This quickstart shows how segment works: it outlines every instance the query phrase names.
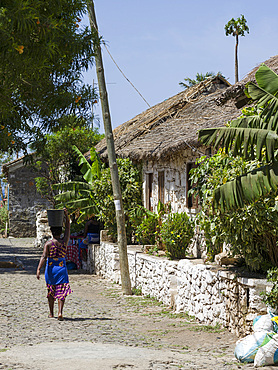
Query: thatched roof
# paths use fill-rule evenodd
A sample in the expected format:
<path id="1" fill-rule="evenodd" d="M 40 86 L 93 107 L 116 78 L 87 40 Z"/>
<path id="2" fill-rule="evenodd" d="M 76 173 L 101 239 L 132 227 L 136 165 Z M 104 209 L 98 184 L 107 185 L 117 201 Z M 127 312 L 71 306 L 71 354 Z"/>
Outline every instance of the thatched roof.
<path id="1" fill-rule="evenodd" d="M 116 153 L 118 157 L 128 157 L 136 161 L 165 158 L 176 152 L 189 147 L 195 148 L 200 146 L 198 139 L 198 130 L 211 127 L 221 127 L 227 122 L 237 117 L 241 114 L 241 109 L 248 101 L 244 94 L 244 87 L 247 82 L 251 80 L 255 80 L 255 72 L 259 66 L 257 66 L 241 81 L 232 86 L 224 79 L 219 76 L 208 79 L 158 104 L 119 126 L 113 130 Z M 105 138 L 95 147 L 103 159 L 107 158 L 107 151 Z M 278 72 L 278 55 L 265 62 L 266 65 Z"/>
<path id="2" fill-rule="evenodd" d="M 276 55 L 263 62 L 260 63 L 255 67 L 241 80 L 224 91 L 222 95 L 220 96 L 219 101 L 219 102 L 223 104 L 224 103 L 232 97 L 233 98 L 238 98 L 244 94 L 245 85 L 249 82 L 256 82 L 255 75 L 256 72 L 261 64 L 263 63 L 273 70 L 277 75 L 278 73 L 278 55 Z"/>
<path id="3" fill-rule="evenodd" d="M 229 84 L 226 80 L 218 76 L 206 80 L 154 106 L 114 129 L 113 132 L 116 152 L 118 157 L 129 157 L 136 161 L 153 158 L 157 159 L 169 156 L 173 152 L 192 146 L 199 146 L 197 139 L 197 131 L 202 128 L 215 125 L 221 125 L 233 116 L 238 115 L 238 109 L 234 115 L 235 106 L 226 104 L 225 110 L 222 106 L 216 106 L 215 100 Z M 106 142 L 104 138 L 96 147 L 96 149 L 103 159 L 107 157 Z"/>

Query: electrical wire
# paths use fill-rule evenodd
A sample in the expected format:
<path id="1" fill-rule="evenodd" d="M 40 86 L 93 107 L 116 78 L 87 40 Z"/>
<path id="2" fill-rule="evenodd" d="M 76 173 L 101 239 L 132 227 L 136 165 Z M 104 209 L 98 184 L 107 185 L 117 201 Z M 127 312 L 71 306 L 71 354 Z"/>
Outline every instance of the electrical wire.
<path id="1" fill-rule="evenodd" d="M 104 46 L 108 54 L 115 65 L 120 72 L 123 76 L 130 84 L 140 96 L 148 106 L 150 108 L 151 106 L 139 91 L 134 85 L 127 77 L 119 66 L 116 62 L 112 55 L 108 49 L 105 43 L 103 43 Z M 96 26 L 92 19 L 90 19 L 91 24 L 92 24 L 96 31 L 100 39 L 100 37 L 101 37 L 97 27 Z"/>

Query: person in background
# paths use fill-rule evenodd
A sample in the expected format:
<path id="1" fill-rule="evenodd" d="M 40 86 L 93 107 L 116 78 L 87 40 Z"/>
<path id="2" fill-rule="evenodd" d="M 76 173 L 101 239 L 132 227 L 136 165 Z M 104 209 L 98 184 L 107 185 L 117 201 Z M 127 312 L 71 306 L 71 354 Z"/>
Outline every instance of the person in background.
<path id="1" fill-rule="evenodd" d="M 86 238 L 88 233 L 95 233 L 99 234 L 100 230 L 100 227 L 98 222 L 92 218 L 86 222 L 84 232 L 84 238 Z"/>
<path id="2" fill-rule="evenodd" d="M 64 209 L 64 214 L 66 219 L 64 236 L 61 240 L 62 227 L 50 227 L 53 237 L 53 239 L 46 242 L 37 270 L 37 279 L 40 279 L 40 271 L 46 261 L 45 278 L 48 291 L 47 295 L 50 313 L 48 317 L 53 318 L 54 316 L 54 303 L 57 298 L 58 300 L 58 320 L 63 320 L 63 310 L 65 299 L 72 291 L 69 284 L 69 280 L 66 265 L 66 258 L 67 247 L 70 236 L 70 221 L 67 209 Z"/>

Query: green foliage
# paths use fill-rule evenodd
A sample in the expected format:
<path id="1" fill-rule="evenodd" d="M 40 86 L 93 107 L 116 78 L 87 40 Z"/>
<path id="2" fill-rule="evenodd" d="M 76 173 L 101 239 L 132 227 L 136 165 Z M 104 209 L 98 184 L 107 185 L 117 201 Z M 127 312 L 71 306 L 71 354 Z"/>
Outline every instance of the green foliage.
<path id="1" fill-rule="evenodd" d="M 72 148 L 75 153 L 78 157 L 79 158 L 79 162 L 80 170 L 82 174 L 85 181 L 90 184 L 95 180 L 93 179 L 99 178 L 101 177 L 101 173 L 100 169 L 101 165 L 99 157 L 94 148 L 90 148 L 90 158 L 91 162 L 90 166 L 87 160 L 79 149 L 74 145 Z"/>
<path id="2" fill-rule="evenodd" d="M 7 206 L 5 205 L 0 205 L 0 234 L 4 233 L 6 229 L 6 224 L 8 221 L 8 213 Z"/>
<path id="3" fill-rule="evenodd" d="M 237 36 L 245 36 L 245 32 L 249 33 L 249 29 L 247 25 L 247 21 L 244 16 L 245 15 L 240 15 L 242 16 L 236 19 L 236 21 L 233 17 L 225 26 L 225 32 L 226 36 L 230 35 Z"/>
<path id="4" fill-rule="evenodd" d="M 221 72 L 219 72 L 216 74 L 213 72 L 206 72 L 205 74 L 199 73 L 197 73 L 195 79 L 192 79 L 188 77 L 184 79 L 185 80 L 179 83 L 179 84 L 183 89 L 187 89 L 201 82 L 202 81 L 204 81 L 210 77 L 214 77 L 220 75 L 218 76 L 224 77 Z"/>
<path id="5" fill-rule="evenodd" d="M 81 222 L 94 215 L 99 213 L 99 211 L 96 200 L 93 193 L 93 181 L 101 177 L 100 165 L 101 166 L 98 156 L 94 148 L 90 150 L 92 164 L 89 163 L 81 152 L 74 145 L 73 150 L 78 156 L 82 174 L 85 181 L 72 181 L 65 183 L 57 184 L 53 185 L 54 189 L 60 191 L 60 193 L 54 197 L 57 204 L 57 208 L 67 207 L 70 213 L 78 213 L 78 217 L 77 222 Z"/>
<path id="6" fill-rule="evenodd" d="M 160 232 L 164 216 L 170 212 L 170 204 L 163 204 L 160 200 L 157 207 L 157 213 L 154 213 L 142 207 L 135 214 L 133 209 L 131 215 L 132 222 L 136 229 L 136 240 L 139 244 L 146 245 L 155 245 L 155 248 L 152 248 L 153 251 L 157 251 L 159 249 L 163 249 L 162 241 Z"/>
<path id="7" fill-rule="evenodd" d="M 143 219 L 139 225 L 136 229 L 136 239 L 139 244 L 144 245 L 155 245 L 156 243 L 158 231 L 158 219 L 157 215 L 151 212 L 148 212 Z"/>
<path id="8" fill-rule="evenodd" d="M 91 129 L 87 126 L 85 124 L 84 120 L 79 120 L 71 116 L 69 116 L 67 121 L 68 125 L 57 131 L 55 133 L 46 135 L 40 143 L 37 142 L 33 147 L 36 152 L 36 157 L 44 159 L 35 161 L 34 166 L 39 175 L 36 179 L 36 186 L 39 193 L 50 201 L 55 206 L 54 196 L 58 193 L 54 190 L 53 185 L 76 179 L 82 172 L 82 166 L 80 171 L 77 160 L 80 153 L 86 152 L 100 141 L 103 136 L 99 134 L 97 129 Z M 73 146 L 75 146 L 76 150 L 72 150 Z M 85 163 L 89 162 L 84 158 Z M 90 154 L 94 155 L 94 151 Z"/>
<path id="9" fill-rule="evenodd" d="M 139 285 L 139 287 L 133 287 L 132 290 L 132 295 L 141 296 L 142 296 L 142 289 Z"/>
<path id="10" fill-rule="evenodd" d="M 227 36 L 231 35 L 235 37 L 235 83 L 239 82 L 238 81 L 238 50 L 239 36 L 245 36 L 245 32 L 249 33 L 249 29 L 247 25 L 247 21 L 243 15 L 235 20 L 233 17 L 225 26 L 225 32 L 226 36 Z"/>
<path id="11" fill-rule="evenodd" d="M 221 146 L 225 148 L 227 153 L 230 149 L 234 157 L 238 155 L 248 160 L 253 160 L 256 158 L 260 162 L 257 168 L 252 168 L 242 175 L 233 178 L 228 182 L 214 189 L 214 204 L 216 208 L 220 207 L 222 211 L 228 210 L 234 208 L 243 207 L 245 203 L 251 203 L 267 195 L 272 191 L 276 192 L 278 185 L 278 139 L 278 99 L 277 95 L 278 91 L 278 76 L 271 69 L 264 65 L 261 65 L 256 73 L 256 77 L 257 85 L 253 83 L 249 83 L 246 88 L 248 96 L 257 100 L 257 104 L 253 110 L 249 110 L 239 118 L 230 122 L 227 127 L 200 130 L 199 135 L 200 140 L 206 145 L 210 146 L 214 143 L 215 147 Z"/>
<path id="12" fill-rule="evenodd" d="M 72 114 L 87 118 L 91 117 L 92 103 L 96 96 L 91 86 L 82 83 L 82 72 L 88 69 L 94 60 L 94 45 L 97 41 L 93 39 L 89 27 L 80 27 L 80 21 L 86 10 L 86 0 L 50 0 L 46 1 L 20 0 L 2 0 L 0 7 L 0 41 L 1 45 L 0 58 L 0 87 L 1 91 L 0 110 L 0 151 L 10 150 L 19 151 L 36 138 L 41 138 L 42 130 L 54 129 L 59 123 L 59 119 L 65 115 Z"/>
<path id="13" fill-rule="evenodd" d="M 11 155 L 7 154 L 1 154 L 1 151 L 0 154 L 0 195 L 0 201 L 3 197 L 4 199 L 4 192 L 7 185 L 7 180 L 4 173 L 3 174 L 2 170 L 4 164 L 9 162 L 13 160 L 14 159 Z"/>
<path id="14" fill-rule="evenodd" d="M 105 229 L 109 230 L 109 234 L 117 241 L 117 235 L 116 214 L 111 180 L 110 169 L 102 167 L 100 172 L 96 164 L 100 164 L 99 160 L 94 154 L 92 166 L 87 162 L 84 156 L 80 153 L 79 158 L 81 158 L 80 164 L 83 166 L 83 174 L 89 182 L 78 181 L 65 183 L 56 186 L 54 188 L 63 192 L 55 197 L 59 206 L 65 206 L 69 209 L 71 213 L 75 212 L 79 212 L 78 222 L 83 221 L 91 216 L 95 216 L 99 221 L 103 222 Z M 131 210 L 141 206 L 142 202 L 142 192 L 141 169 L 133 164 L 129 159 L 118 159 L 117 162 L 118 167 L 120 184 L 122 191 L 122 197 L 125 216 L 126 230 L 128 244 L 132 242 L 134 228 L 130 216 Z M 88 176 L 88 171 L 91 171 L 95 174 L 92 176 Z M 99 172 L 102 176 L 98 176 Z"/>
<path id="15" fill-rule="evenodd" d="M 238 209 L 234 209 L 224 212 L 214 207 L 214 200 L 213 195 L 216 188 L 234 178 L 254 169 L 262 164 L 256 160 L 252 161 L 247 161 L 240 157 L 233 157 L 231 153 L 227 154 L 221 148 L 217 154 L 209 158 L 202 157 L 199 161 L 199 166 L 191 171 L 191 180 L 198 185 L 194 191 L 199 194 L 202 209 L 197 216 L 196 221 L 204 233 L 206 241 L 208 256 L 212 257 L 222 251 L 223 242 L 230 244 L 231 251 L 233 255 L 240 255 L 244 257 L 246 264 L 251 270 L 258 271 L 265 271 L 271 266 L 278 266 L 277 230 L 278 226 L 277 205 L 277 200 L 274 193 L 269 194 L 269 196 Z"/>
<path id="16" fill-rule="evenodd" d="M 267 281 L 273 283 L 273 285 L 271 290 L 272 291 L 263 293 L 263 300 L 266 305 L 271 307 L 272 308 L 277 309 L 278 305 L 278 268 L 273 268 L 269 270 L 267 274 Z"/>
<path id="17" fill-rule="evenodd" d="M 122 197 L 125 219 L 127 242 L 131 243 L 133 238 L 134 230 L 130 215 L 130 211 L 138 206 L 142 205 L 142 191 L 141 168 L 132 164 L 131 160 L 127 159 L 117 159 L 118 170 L 119 174 L 119 179 L 122 192 Z M 93 196 L 96 200 L 97 207 L 99 211 L 96 215 L 98 219 L 104 223 L 105 229 L 109 230 L 110 235 L 117 241 L 117 233 L 116 216 L 111 177 L 109 168 L 104 168 L 101 173 L 102 175 L 99 180 L 95 180 L 93 184 Z"/>
<path id="18" fill-rule="evenodd" d="M 184 212 L 185 213 L 171 213 L 162 224 L 161 229 L 161 235 L 162 241 L 165 246 L 166 250 L 166 255 L 171 259 L 180 259 L 185 258 L 188 246 L 192 238 L 194 233 L 194 229 L 193 222 L 189 219 L 188 215 Z"/>

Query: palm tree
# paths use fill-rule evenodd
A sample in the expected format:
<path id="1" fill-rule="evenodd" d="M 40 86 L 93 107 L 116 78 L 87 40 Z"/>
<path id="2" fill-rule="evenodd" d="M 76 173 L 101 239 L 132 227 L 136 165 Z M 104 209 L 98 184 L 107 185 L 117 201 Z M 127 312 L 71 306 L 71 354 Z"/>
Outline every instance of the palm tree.
<path id="1" fill-rule="evenodd" d="M 218 72 L 216 75 L 214 72 L 208 72 L 204 74 L 200 73 L 197 73 L 195 79 L 192 79 L 188 77 L 183 80 L 186 82 L 180 82 L 179 84 L 183 89 L 187 89 L 211 77 L 219 76 L 224 77 L 221 73 L 222 72 Z"/>
<path id="2" fill-rule="evenodd" d="M 249 33 L 249 29 L 247 25 L 247 21 L 244 16 L 245 15 L 241 15 L 241 17 L 237 18 L 237 20 L 236 21 L 233 17 L 225 26 L 225 32 L 226 36 L 231 35 L 232 35 L 236 38 L 235 53 L 235 83 L 238 82 L 238 52 L 239 36 L 245 36 L 245 32 Z"/>
<path id="3" fill-rule="evenodd" d="M 254 170 L 241 176 L 236 177 L 233 181 L 228 182 L 216 189 L 214 193 L 214 204 L 223 211 L 241 207 L 246 203 L 250 203 L 257 200 L 273 191 L 277 191 L 278 183 L 278 75 L 265 65 L 261 64 L 255 75 L 257 84 L 250 82 L 246 87 L 246 95 L 256 101 L 254 112 L 252 115 L 244 115 L 232 121 L 225 127 L 204 129 L 199 131 L 199 138 L 204 144 L 209 146 L 213 144 L 216 147 L 220 146 L 225 148 L 227 152 L 231 149 L 234 156 L 240 155 L 246 158 L 254 159 L 256 157 L 263 164 Z"/>

